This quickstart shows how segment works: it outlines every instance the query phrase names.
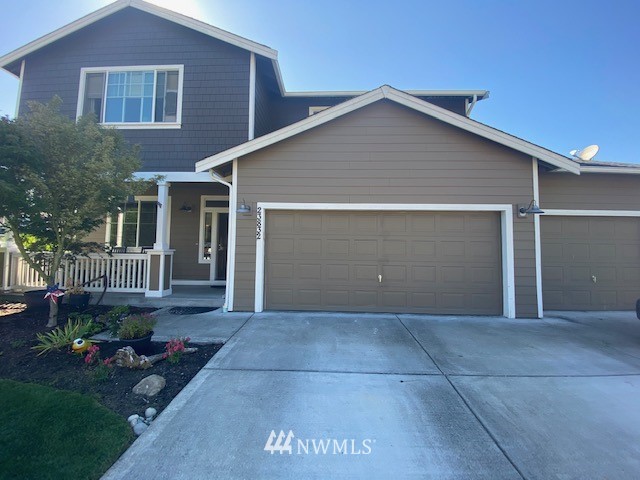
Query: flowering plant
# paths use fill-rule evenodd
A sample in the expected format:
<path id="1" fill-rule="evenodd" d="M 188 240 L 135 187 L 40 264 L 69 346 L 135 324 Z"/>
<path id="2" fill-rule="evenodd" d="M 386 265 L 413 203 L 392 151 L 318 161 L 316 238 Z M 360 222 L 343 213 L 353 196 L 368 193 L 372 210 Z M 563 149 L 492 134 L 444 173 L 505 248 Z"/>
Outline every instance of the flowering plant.
<path id="1" fill-rule="evenodd" d="M 112 363 L 114 359 L 113 356 L 102 360 L 100 352 L 100 347 L 96 345 L 92 345 L 87 351 L 84 361 L 87 366 L 95 365 L 95 368 L 93 372 L 94 379 L 97 381 L 105 381 L 111 376 Z"/>
<path id="2" fill-rule="evenodd" d="M 171 339 L 165 346 L 165 353 L 163 354 L 163 358 L 168 360 L 170 363 L 175 364 L 179 363 L 181 357 L 185 349 L 186 344 L 190 341 L 190 337 L 180 338 Z"/>

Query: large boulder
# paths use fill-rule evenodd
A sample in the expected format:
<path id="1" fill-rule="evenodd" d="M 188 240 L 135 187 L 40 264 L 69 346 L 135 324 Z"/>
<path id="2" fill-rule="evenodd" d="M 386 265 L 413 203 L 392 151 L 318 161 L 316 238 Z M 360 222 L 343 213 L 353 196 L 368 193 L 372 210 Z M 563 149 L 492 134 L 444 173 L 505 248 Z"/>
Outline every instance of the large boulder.
<path id="1" fill-rule="evenodd" d="M 132 390 L 134 394 L 139 395 L 150 396 L 154 396 L 160 392 L 165 386 L 166 382 L 165 378 L 161 376 L 156 374 L 151 375 L 146 377 L 134 386 Z"/>

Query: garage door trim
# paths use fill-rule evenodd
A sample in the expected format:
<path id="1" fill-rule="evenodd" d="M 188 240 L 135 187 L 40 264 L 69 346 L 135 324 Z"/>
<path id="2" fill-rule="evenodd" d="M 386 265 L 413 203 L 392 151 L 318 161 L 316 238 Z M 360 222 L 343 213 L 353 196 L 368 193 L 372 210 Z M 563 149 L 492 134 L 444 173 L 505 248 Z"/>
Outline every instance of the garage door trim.
<path id="1" fill-rule="evenodd" d="M 501 222 L 501 248 L 503 291 L 503 315 L 508 318 L 515 318 L 515 286 L 514 253 L 513 220 L 513 207 L 509 204 L 342 204 L 320 203 L 288 203 L 258 202 L 256 210 L 256 265 L 254 310 L 259 313 L 263 311 L 264 307 L 265 275 L 265 241 L 267 210 L 340 211 L 416 211 L 469 212 L 500 212 Z"/>

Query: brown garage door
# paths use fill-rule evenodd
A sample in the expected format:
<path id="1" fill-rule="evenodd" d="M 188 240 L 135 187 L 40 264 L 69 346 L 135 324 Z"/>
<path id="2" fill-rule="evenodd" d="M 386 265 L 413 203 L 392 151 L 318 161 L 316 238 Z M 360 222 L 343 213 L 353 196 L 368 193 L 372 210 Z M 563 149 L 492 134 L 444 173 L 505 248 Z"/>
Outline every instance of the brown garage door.
<path id="1" fill-rule="evenodd" d="M 635 308 L 635 300 L 640 297 L 640 220 L 636 218 L 616 217 L 562 217 L 550 216 L 541 218 L 542 259 L 543 269 L 543 297 L 545 310 L 625 310 Z"/>
<path id="2" fill-rule="evenodd" d="M 268 309 L 465 314 L 502 314 L 502 291 L 500 221 L 498 213 L 374 212 L 299 212 L 280 211 L 268 213 L 266 230 L 265 303 Z"/>

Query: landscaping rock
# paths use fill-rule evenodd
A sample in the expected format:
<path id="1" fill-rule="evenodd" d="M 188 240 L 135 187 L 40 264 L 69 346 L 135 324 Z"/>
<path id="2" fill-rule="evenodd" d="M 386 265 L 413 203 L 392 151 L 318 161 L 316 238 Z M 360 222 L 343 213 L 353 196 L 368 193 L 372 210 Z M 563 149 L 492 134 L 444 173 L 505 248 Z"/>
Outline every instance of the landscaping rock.
<path id="1" fill-rule="evenodd" d="M 133 348 L 129 346 L 117 350 L 113 357 L 116 365 L 122 367 L 133 369 L 147 369 L 152 366 L 152 362 L 144 355 L 141 356 L 137 355 Z"/>
<path id="2" fill-rule="evenodd" d="M 145 416 L 147 421 L 149 421 L 153 420 L 153 419 L 157 413 L 157 411 L 155 408 L 151 407 L 150 407 L 145 410 Z"/>
<path id="3" fill-rule="evenodd" d="M 140 422 L 133 426 L 134 435 L 139 436 L 147 430 L 148 426 L 145 422 Z"/>
<path id="4" fill-rule="evenodd" d="M 165 378 L 157 374 L 153 374 L 144 378 L 137 384 L 133 388 L 133 393 L 137 395 L 154 396 L 158 393 L 165 387 L 166 383 Z"/>
<path id="5" fill-rule="evenodd" d="M 134 426 L 135 426 L 140 418 L 140 416 L 136 414 L 134 414 L 127 418 L 128 423 L 133 427 Z"/>

